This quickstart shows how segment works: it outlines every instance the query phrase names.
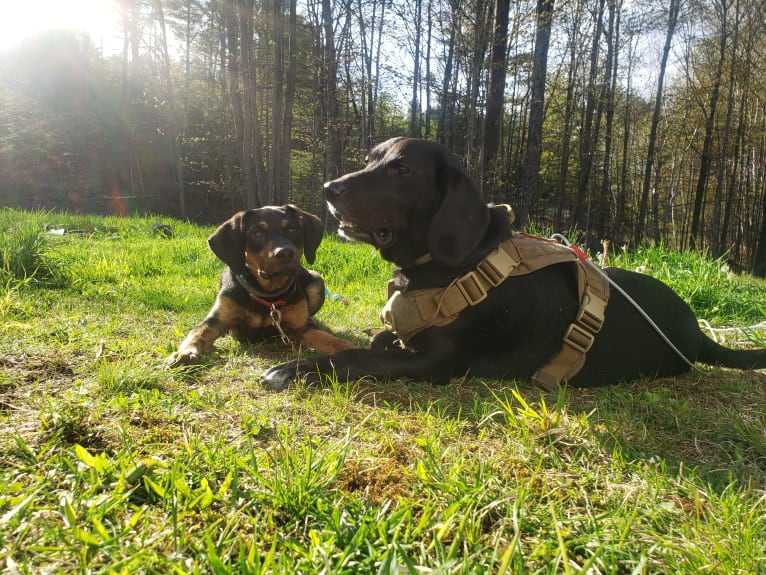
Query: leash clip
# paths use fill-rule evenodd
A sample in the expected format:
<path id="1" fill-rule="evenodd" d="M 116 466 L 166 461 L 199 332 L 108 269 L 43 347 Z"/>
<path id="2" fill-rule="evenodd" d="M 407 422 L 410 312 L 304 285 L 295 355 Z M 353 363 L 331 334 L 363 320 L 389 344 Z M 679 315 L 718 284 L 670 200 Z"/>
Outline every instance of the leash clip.
<path id="1" fill-rule="evenodd" d="M 270 316 L 273 323 L 279 332 L 281 341 L 286 345 L 291 345 L 292 343 L 282 327 L 281 323 L 282 319 L 282 315 L 280 310 L 272 303 L 270 307 Z"/>

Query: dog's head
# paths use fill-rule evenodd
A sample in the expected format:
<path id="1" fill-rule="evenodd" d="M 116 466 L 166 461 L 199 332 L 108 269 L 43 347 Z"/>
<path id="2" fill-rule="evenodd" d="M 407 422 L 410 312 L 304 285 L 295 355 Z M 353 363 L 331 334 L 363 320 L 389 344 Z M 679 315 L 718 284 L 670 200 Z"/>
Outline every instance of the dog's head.
<path id="1" fill-rule="evenodd" d="M 325 184 L 325 195 L 332 212 L 340 222 L 340 233 L 350 239 L 368 242 L 378 248 L 384 258 L 404 268 L 428 253 L 435 262 L 448 267 L 460 264 L 475 250 L 487 230 L 490 218 L 488 208 L 458 160 L 447 148 L 433 141 L 410 138 L 394 138 L 378 145 L 370 151 L 364 168 Z"/>
<path id="2" fill-rule="evenodd" d="M 317 249 L 322 239 L 323 229 L 320 219 L 292 205 L 272 206 L 239 212 L 218 227 L 208 239 L 208 244 L 215 255 L 238 274 L 248 270 L 256 279 L 267 280 L 295 274 L 300 267 L 300 261 L 302 254 L 309 263 L 313 263 Z"/>

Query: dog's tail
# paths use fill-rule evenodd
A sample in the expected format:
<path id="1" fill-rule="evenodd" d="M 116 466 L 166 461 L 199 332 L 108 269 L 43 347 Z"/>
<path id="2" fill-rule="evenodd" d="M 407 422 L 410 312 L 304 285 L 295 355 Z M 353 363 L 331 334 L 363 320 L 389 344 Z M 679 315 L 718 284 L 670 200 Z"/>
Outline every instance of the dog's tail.
<path id="1" fill-rule="evenodd" d="M 727 348 L 719 344 L 703 334 L 701 334 L 702 343 L 698 357 L 698 361 L 712 365 L 741 369 L 766 369 L 766 349 L 751 349 L 747 350 Z"/>

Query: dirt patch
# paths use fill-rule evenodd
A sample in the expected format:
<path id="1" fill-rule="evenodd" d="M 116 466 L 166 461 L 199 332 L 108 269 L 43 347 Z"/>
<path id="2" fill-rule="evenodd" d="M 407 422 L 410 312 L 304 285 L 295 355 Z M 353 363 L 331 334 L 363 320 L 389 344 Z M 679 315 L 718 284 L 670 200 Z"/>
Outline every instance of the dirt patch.
<path id="1" fill-rule="evenodd" d="M 375 504 L 380 504 L 388 500 L 395 500 L 410 497 L 412 493 L 411 481 L 406 470 L 396 459 L 390 458 L 374 459 L 352 460 L 346 461 L 338 476 L 336 484 L 337 489 L 347 494 L 359 495 Z"/>
<path id="2" fill-rule="evenodd" d="M 69 363 L 62 357 L 53 355 L 45 356 L 33 356 L 25 354 L 0 354 L 0 413 L 7 414 L 13 412 L 36 410 L 39 398 L 58 394 L 62 390 L 70 387 L 75 379 L 75 374 Z"/>
<path id="3" fill-rule="evenodd" d="M 68 361 L 59 356 L 32 356 L 25 354 L 14 355 L 0 354 L 0 368 L 3 372 L 3 380 L 4 385 L 0 386 L 0 393 L 5 393 L 13 389 L 26 384 L 31 384 L 70 381 L 75 375 Z"/>
<path id="4" fill-rule="evenodd" d="M 50 398 L 64 393 L 75 384 L 77 377 L 70 360 L 58 354 L 31 355 L 23 353 L 19 354 L 0 354 L 0 411 L 3 415 L 0 431 L 3 437 L 0 441 L 0 447 L 13 448 L 17 438 L 31 446 L 45 438 L 57 437 L 61 441 L 69 445 L 77 443 L 89 448 L 100 450 L 105 448 L 107 443 L 97 428 L 93 412 L 88 406 L 75 402 L 56 403 L 55 410 L 50 407 Z"/>

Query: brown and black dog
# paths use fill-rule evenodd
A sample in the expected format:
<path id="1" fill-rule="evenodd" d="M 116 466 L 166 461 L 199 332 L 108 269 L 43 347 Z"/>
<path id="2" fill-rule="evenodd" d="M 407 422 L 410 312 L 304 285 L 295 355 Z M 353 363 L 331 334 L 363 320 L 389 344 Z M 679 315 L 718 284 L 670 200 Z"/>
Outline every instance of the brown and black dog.
<path id="1" fill-rule="evenodd" d="M 513 234 L 505 207 L 486 205 L 457 158 L 438 143 L 419 139 L 396 138 L 377 145 L 369 154 L 365 168 L 325 184 L 325 195 L 345 237 L 373 244 L 383 258 L 396 264 L 408 281 L 407 291 L 449 286 L 455 279 L 476 269 L 480 262 Z M 336 375 L 339 379 L 378 378 L 405 378 L 443 382 L 465 375 L 507 379 L 528 379 L 562 350 L 565 333 L 579 310 L 577 276 L 571 263 L 558 263 L 527 274 L 508 278 L 493 289 L 477 305 L 464 309 L 450 325 L 429 327 L 411 338 L 406 349 L 362 349 L 343 351 L 324 357 L 293 361 L 271 368 L 260 379 L 268 389 L 283 390 L 298 378 L 314 384 L 324 375 Z M 619 291 L 614 290 L 605 311 L 604 324 L 588 351 L 583 368 L 568 382 L 574 386 L 597 386 L 646 377 L 672 376 L 690 369 Z M 606 268 L 607 275 L 643 308 L 688 360 L 742 369 L 766 368 L 766 350 L 733 350 L 720 346 L 702 333 L 690 307 L 666 285 L 650 276 L 615 268 Z"/>
<path id="2" fill-rule="evenodd" d="M 323 226 L 318 218 L 291 205 L 273 206 L 240 212 L 219 226 L 207 240 L 212 252 L 228 266 L 221 276 L 220 288 L 215 304 L 204 320 L 192 329 L 176 351 L 165 362 L 170 366 L 197 362 L 203 354 L 211 349 L 216 339 L 229 332 L 240 341 L 253 342 L 275 337 L 324 353 L 332 353 L 353 348 L 352 344 L 315 327 L 311 317 L 322 307 L 325 297 L 324 281 L 318 273 L 305 269 L 300 262 L 302 255 L 312 264 L 323 234 Z"/>

